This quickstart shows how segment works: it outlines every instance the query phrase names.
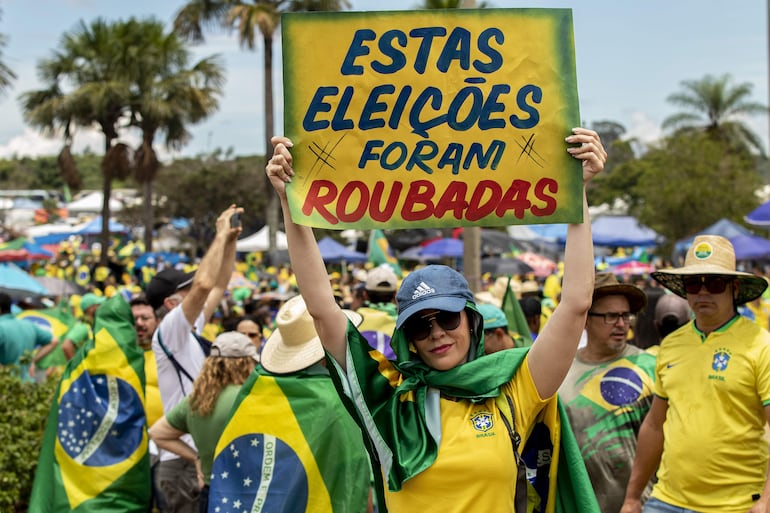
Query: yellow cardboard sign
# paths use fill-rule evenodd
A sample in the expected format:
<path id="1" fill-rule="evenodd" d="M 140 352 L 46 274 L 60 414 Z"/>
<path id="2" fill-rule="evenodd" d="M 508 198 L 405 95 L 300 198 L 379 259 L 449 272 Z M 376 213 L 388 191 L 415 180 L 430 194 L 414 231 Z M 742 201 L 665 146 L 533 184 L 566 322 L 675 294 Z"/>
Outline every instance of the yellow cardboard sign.
<path id="1" fill-rule="evenodd" d="M 579 122 L 572 17 L 570 9 L 482 9 L 475 10 L 307 13 L 284 14 L 282 19 L 285 133 L 292 139 L 295 176 L 287 191 L 293 220 L 303 225 L 337 229 L 403 228 L 580 222 L 582 218 L 582 175 L 580 163 L 567 154 L 565 139 Z"/>

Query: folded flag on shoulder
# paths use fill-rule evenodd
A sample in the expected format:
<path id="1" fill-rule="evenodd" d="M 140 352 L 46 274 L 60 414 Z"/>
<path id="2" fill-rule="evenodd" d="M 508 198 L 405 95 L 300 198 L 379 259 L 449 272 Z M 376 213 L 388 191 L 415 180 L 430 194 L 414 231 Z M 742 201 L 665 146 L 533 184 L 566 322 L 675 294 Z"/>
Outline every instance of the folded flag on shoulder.
<path id="1" fill-rule="evenodd" d="M 37 513 L 72 512 L 146 512 L 149 508 L 151 489 L 147 430 L 144 406 L 144 355 L 137 343 L 130 306 L 119 294 L 97 308 L 93 339 L 88 341 L 67 364 L 57 389 L 47 422 L 28 511 Z"/>

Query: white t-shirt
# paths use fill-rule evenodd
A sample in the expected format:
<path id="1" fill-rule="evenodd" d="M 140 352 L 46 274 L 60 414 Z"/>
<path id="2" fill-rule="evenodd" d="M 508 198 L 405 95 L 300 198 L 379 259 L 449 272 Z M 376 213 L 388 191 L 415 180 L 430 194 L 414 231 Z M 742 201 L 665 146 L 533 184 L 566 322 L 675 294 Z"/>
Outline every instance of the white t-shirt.
<path id="1" fill-rule="evenodd" d="M 197 317 L 194 327 L 190 325 L 185 316 L 182 308 L 178 305 L 164 317 L 153 335 L 152 348 L 156 359 L 158 378 L 158 384 L 165 415 L 192 391 L 192 382 L 182 372 L 178 372 L 166 353 L 167 350 L 194 380 L 200 372 L 206 357 L 198 342 L 192 334 L 193 329 L 200 334 L 205 323 L 203 312 Z M 161 451 L 161 461 L 177 458 L 177 456 L 167 451 Z M 181 439 L 195 449 L 195 446 L 190 435 L 184 435 Z M 163 348 L 160 343 L 162 339 Z"/>

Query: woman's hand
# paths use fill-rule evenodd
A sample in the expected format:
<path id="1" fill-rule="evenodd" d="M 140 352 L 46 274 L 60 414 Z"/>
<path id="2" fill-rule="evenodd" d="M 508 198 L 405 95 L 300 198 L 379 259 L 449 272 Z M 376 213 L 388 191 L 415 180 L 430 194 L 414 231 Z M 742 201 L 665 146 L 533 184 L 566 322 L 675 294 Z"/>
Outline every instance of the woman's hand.
<path id="1" fill-rule="evenodd" d="M 570 147 L 566 149 L 572 156 L 582 161 L 583 173 L 583 183 L 586 184 L 604 169 L 607 157 L 607 153 L 604 149 L 598 134 L 595 131 L 579 127 L 572 130 L 573 134 L 565 139 L 569 144 L 580 143 L 581 147 Z"/>
<path id="2" fill-rule="evenodd" d="M 286 183 L 290 183 L 294 173 L 292 166 L 293 160 L 289 150 L 293 145 L 290 139 L 282 136 L 275 136 L 270 139 L 273 146 L 273 155 L 266 165 L 266 172 L 271 183 L 276 191 L 282 199 L 286 197 L 285 187 Z"/>

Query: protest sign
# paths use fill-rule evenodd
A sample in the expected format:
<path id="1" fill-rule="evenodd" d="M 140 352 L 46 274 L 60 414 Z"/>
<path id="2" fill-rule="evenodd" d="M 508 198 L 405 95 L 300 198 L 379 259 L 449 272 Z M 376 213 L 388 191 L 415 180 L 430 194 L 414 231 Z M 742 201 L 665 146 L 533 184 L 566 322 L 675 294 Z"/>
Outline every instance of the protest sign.
<path id="1" fill-rule="evenodd" d="M 295 176 L 287 191 L 292 217 L 296 223 L 325 228 L 402 228 L 578 222 L 582 220 L 582 176 L 580 163 L 567 154 L 565 139 L 579 121 L 571 9 L 490 9 L 433 11 L 304 13 L 284 14 L 282 22 L 285 134 L 292 139 Z"/>

